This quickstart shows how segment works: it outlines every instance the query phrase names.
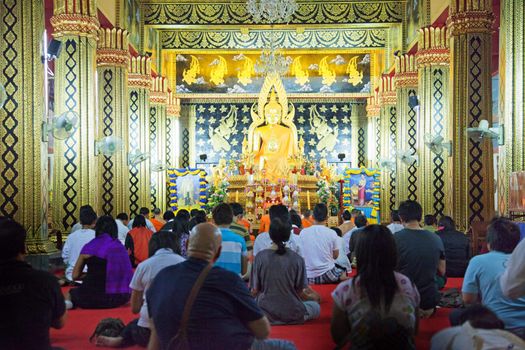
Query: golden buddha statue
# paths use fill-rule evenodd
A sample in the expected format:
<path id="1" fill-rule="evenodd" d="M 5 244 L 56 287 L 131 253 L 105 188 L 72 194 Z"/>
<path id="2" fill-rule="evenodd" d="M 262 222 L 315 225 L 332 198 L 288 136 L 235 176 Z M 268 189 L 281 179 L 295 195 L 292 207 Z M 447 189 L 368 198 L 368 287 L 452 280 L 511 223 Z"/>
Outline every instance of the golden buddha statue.
<path id="1" fill-rule="evenodd" d="M 248 151 L 253 157 L 253 164 L 260 170 L 264 172 L 264 177 L 273 182 L 280 178 L 287 178 L 291 165 L 291 160 L 298 155 L 300 151 L 298 145 L 297 134 L 297 130 L 293 122 L 294 110 L 292 104 L 289 112 L 289 108 L 284 87 L 280 78 L 277 74 L 269 74 L 266 78 L 259 97 L 258 113 L 254 111 L 255 104 L 252 108 L 252 114 L 253 122 L 249 129 L 248 138 Z"/>

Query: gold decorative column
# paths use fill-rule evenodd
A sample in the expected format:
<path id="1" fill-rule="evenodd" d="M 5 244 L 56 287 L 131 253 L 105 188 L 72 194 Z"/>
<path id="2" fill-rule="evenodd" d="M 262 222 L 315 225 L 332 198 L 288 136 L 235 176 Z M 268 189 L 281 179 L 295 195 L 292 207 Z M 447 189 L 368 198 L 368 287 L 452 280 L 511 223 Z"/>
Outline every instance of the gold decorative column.
<path id="1" fill-rule="evenodd" d="M 55 107 L 54 114 L 58 116 L 65 112 L 77 113 L 79 120 L 78 128 L 72 136 L 65 140 L 54 140 L 54 151 L 53 196 L 51 202 L 53 228 L 66 233 L 78 220 L 78 210 L 83 205 L 90 204 L 95 208 L 99 208 L 98 199 L 96 195 L 98 185 L 97 170 L 97 160 L 95 156 L 95 138 L 97 107 L 96 100 L 96 53 L 99 24 L 97 16 L 97 6 L 95 0 L 54 0 L 54 16 L 50 19 L 54 30 L 53 36 L 62 42 L 62 51 L 55 63 Z"/>
<path id="2" fill-rule="evenodd" d="M 171 90 L 168 94 L 168 102 L 166 110 L 167 117 L 166 122 L 166 161 L 169 168 L 178 168 L 179 166 L 180 149 L 179 130 L 180 130 L 179 119 L 181 110 L 180 103 L 180 99 L 174 97 L 174 94 Z"/>
<path id="3" fill-rule="evenodd" d="M 149 120 L 151 77 L 151 61 L 149 57 L 145 56 L 131 57 L 128 76 L 129 100 L 128 120 L 129 144 L 129 149 L 130 155 L 143 155 L 142 160 L 135 157 L 135 161 L 129 164 L 129 211 L 133 217 L 137 215 L 141 207 L 149 207 L 151 202 L 150 197 L 151 186 L 150 163 L 148 159 L 143 159 L 150 155 L 149 142 L 150 137 Z"/>
<path id="4" fill-rule="evenodd" d="M 41 61 L 41 50 L 44 28 L 44 1 L 2 1 L 0 5 L 0 63 L 0 84 L 4 86 L 7 99 L 0 113 L 0 215 L 10 217 L 22 224 L 27 230 L 27 249 L 29 254 L 46 253 L 53 249 L 48 241 L 47 212 L 48 199 L 47 142 L 42 142 L 41 125 L 46 112 L 44 85 L 44 66 Z"/>
<path id="5" fill-rule="evenodd" d="M 150 92 L 150 109 L 149 117 L 150 139 L 150 155 L 151 177 L 151 207 L 160 209 L 165 212 L 167 204 L 167 195 L 166 186 L 167 182 L 166 171 L 167 167 L 166 160 L 166 110 L 168 99 L 167 86 L 168 82 L 166 78 L 162 77 L 152 78 L 152 86 Z"/>
<path id="6" fill-rule="evenodd" d="M 380 123 L 381 149 L 379 161 L 391 161 L 396 163 L 397 127 L 397 113 L 396 109 L 397 97 L 394 84 L 394 79 L 389 76 L 382 76 L 381 83 L 379 88 L 380 110 Z M 381 222 L 389 222 L 390 216 L 391 211 L 397 208 L 396 197 L 396 166 L 390 168 L 386 166 L 381 169 L 381 188 L 380 192 L 381 206 Z"/>
<path id="7" fill-rule="evenodd" d="M 98 180 L 99 207 L 96 212 L 114 216 L 120 213 L 129 211 L 129 171 L 127 163 L 127 157 L 129 148 L 128 127 L 128 69 L 129 65 L 128 34 L 126 30 L 115 28 L 111 29 L 103 28 L 99 31 L 97 55 L 98 93 L 98 130 L 97 141 L 105 137 L 113 136 L 122 140 L 123 149 L 110 156 L 98 154 Z"/>
<path id="8" fill-rule="evenodd" d="M 449 61 L 450 53 L 446 27 L 427 27 L 419 30 L 418 49 L 416 56 L 417 63 L 419 70 L 419 90 L 421 107 L 420 112 L 420 121 L 418 131 L 420 165 L 419 163 L 421 195 L 420 200 L 424 213 L 433 214 L 439 217 L 449 213 L 448 200 L 451 190 L 450 183 L 447 179 L 449 157 L 449 153 L 446 149 L 440 154 L 435 154 L 425 145 L 425 141 L 439 136 L 443 137 L 445 142 L 449 141 L 448 132 L 449 127 L 448 98 L 449 76 Z"/>
<path id="9" fill-rule="evenodd" d="M 414 55 L 404 55 L 396 58 L 395 86 L 397 99 L 396 111 L 397 113 L 397 174 L 396 201 L 399 203 L 406 200 L 420 200 L 420 186 L 418 182 L 419 173 L 417 159 L 408 164 L 401 161 L 400 154 L 403 152 L 417 158 L 418 142 L 418 107 L 413 104 L 409 104 L 412 99 L 413 102 L 417 101 L 418 89 L 418 74 Z"/>
<path id="10" fill-rule="evenodd" d="M 380 104 L 378 92 L 374 91 L 371 96 L 367 98 L 367 104 L 365 109 L 368 120 L 369 125 L 371 125 L 370 130 L 371 131 L 368 136 L 368 142 L 374 146 L 370 147 L 369 151 L 373 151 L 371 157 L 375 158 L 376 162 L 380 161 L 378 160 L 381 150 L 381 146 L 377 139 L 378 129 L 380 132 Z M 355 152 L 356 149 L 352 141 L 352 152 Z M 354 162 L 352 156 L 352 167 L 358 166 Z M 352 139 L 354 138 L 352 133 Z"/>
<path id="11" fill-rule="evenodd" d="M 367 155 L 368 151 L 368 142 L 375 142 L 375 134 L 368 135 L 368 123 L 367 112 L 364 104 L 353 103 L 351 107 L 351 114 L 350 118 L 351 122 L 351 149 L 352 151 L 350 156 L 351 162 L 353 167 L 368 167 L 368 156 L 373 157 L 376 155 Z"/>
<path id="12" fill-rule="evenodd" d="M 504 0 L 501 5 L 500 28 L 499 80 L 500 84 L 500 121 L 505 125 L 505 145 L 500 148 L 500 161 L 498 169 L 498 211 L 503 214 L 509 214 L 509 177 L 512 172 L 525 170 L 525 102 L 523 96 L 525 76 L 525 49 L 524 45 L 525 25 L 525 9 L 523 3 L 509 0 Z"/>
<path id="13" fill-rule="evenodd" d="M 492 11 L 492 1 L 451 0 L 447 24 L 449 29 L 451 58 L 450 67 L 450 134 L 452 138 L 453 156 L 450 163 L 452 179 L 451 212 L 460 229 L 465 229 L 474 221 L 489 221 L 494 214 L 494 182 L 492 141 L 488 139 L 476 140 L 469 137 L 466 131 L 467 127 L 476 127 L 482 119 L 492 122 L 491 45 L 492 24 L 494 19 Z"/>

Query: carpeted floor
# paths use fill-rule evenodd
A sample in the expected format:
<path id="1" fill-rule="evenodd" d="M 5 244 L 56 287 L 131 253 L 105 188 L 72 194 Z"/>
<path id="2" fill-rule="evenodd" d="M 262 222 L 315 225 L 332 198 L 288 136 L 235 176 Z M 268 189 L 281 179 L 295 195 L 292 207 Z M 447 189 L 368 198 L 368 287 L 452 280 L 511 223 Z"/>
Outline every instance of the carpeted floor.
<path id="1" fill-rule="evenodd" d="M 332 350 L 334 346 L 330 336 L 330 319 L 332 304 L 330 294 L 336 285 L 313 286 L 322 295 L 321 312 L 321 318 L 303 325 L 287 326 L 272 326 L 271 338 L 287 339 L 294 342 L 299 350 Z M 85 349 L 97 349 L 87 341 L 99 321 L 103 318 L 109 317 L 120 318 L 126 323 L 135 318 L 131 313 L 129 306 L 107 310 L 86 310 L 76 309 L 69 312 L 66 326 L 61 330 L 51 330 L 52 344 L 68 350 Z M 429 350 L 430 340 L 433 334 L 442 329 L 448 327 L 448 315 L 451 309 L 439 309 L 436 314 L 430 319 L 420 321 L 419 332 L 416 338 L 416 345 L 418 350 Z M 461 288 L 462 279 L 448 279 L 447 288 Z M 141 349 L 139 346 L 128 349 Z"/>

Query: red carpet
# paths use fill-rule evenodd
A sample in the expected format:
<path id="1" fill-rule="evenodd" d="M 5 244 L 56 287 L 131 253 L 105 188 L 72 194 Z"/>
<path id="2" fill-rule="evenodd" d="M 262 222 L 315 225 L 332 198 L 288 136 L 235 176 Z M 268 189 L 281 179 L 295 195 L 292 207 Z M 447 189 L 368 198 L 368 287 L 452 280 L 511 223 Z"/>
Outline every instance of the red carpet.
<path id="1" fill-rule="evenodd" d="M 271 338 L 287 339 L 294 342 L 299 350 L 325 350 L 333 349 L 334 345 L 330 336 L 330 321 L 332 302 L 330 294 L 336 285 L 313 286 L 322 296 L 321 311 L 321 318 L 303 325 L 287 326 L 272 326 Z M 68 350 L 83 349 L 98 349 L 93 345 L 89 344 L 88 340 L 100 319 L 108 317 L 120 318 L 126 323 L 135 318 L 131 313 L 129 306 L 116 309 L 104 310 L 88 310 L 76 309 L 69 312 L 65 327 L 61 330 L 51 330 L 52 345 L 62 347 Z M 418 350 L 424 350 L 429 349 L 431 336 L 443 328 L 448 327 L 448 315 L 451 309 L 439 309 L 436 314 L 430 319 L 420 321 L 419 332 L 416 338 L 416 345 Z M 452 278 L 447 282 L 447 288 L 461 288 L 462 279 Z M 128 349 L 143 349 L 138 346 Z"/>

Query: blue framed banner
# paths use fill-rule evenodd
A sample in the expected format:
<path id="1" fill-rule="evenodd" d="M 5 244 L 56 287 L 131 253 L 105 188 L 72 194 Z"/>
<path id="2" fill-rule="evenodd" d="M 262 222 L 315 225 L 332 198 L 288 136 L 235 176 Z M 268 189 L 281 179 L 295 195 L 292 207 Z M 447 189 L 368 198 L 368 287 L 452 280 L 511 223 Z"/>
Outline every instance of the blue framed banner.
<path id="1" fill-rule="evenodd" d="M 379 203 L 380 195 L 380 185 L 379 178 L 380 174 L 379 170 L 360 167 L 362 168 L 349 168 L 344 171 L 343 204 L 344 208 L 349 210 L 353 209 L 357 209 L 361 210 L 371 224 L 379 223 L 380 211 Z"/>
<path id="2" fill-rule="evenodd" d="M 202 169 L 195 169 L 186 168 L 182 169 L 168 169 L 169 197 L 169 208 L 175 212 L 181 209 L 191 210 L 192 209 L 204 209 L 207 199 L 207 190 L 206 171 Z"/>

